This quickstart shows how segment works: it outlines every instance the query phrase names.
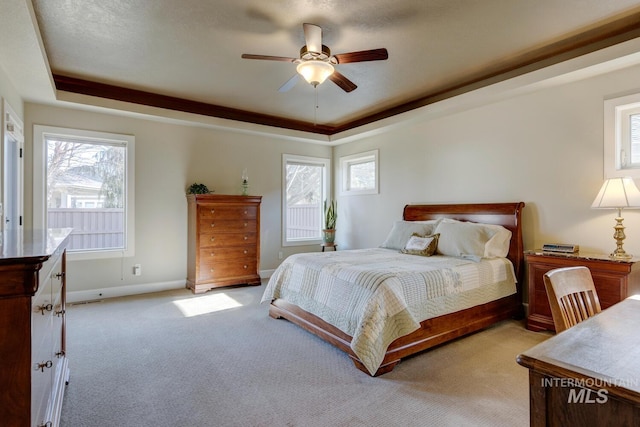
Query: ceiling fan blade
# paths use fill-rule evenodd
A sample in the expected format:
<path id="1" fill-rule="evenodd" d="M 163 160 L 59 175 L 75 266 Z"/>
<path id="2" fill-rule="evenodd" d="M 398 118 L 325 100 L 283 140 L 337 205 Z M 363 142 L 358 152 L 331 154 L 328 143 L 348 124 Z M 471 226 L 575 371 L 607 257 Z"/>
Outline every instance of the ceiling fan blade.
<path id="1" fill-rule="evenodd" d="M 304 22 L 303 26 L 305 38 L 306 43 L 307 51 L 311 52 L 322 53 L 322 29 L 318 26 L 313 24 L 305 23 Z"/>
<path id="2" fill-rule="evenodd" d="M 278 92 L 282 92 L 280 93 L 286 92 L 293 88 L 297 83 L 300 75 L 297 73 L 293 76 L 278 89 Z"/>
<path id="3" fill-rule="evenodd" d="M 346 92 L 350 92 L 356 89 L 358 87 L 353 82 L 337 71 L 334 71 L 328 78 Z"/>
<path id="4" fill-rule="evenodd" d="M 335 60 L 339 64 L 358 62 L 384 60 L 388 59 L 388 54 L 387 49 L 384 48 L 376 49 L 361 51 L 338 54 L 334 55 Z"/>
<path id="5" fill-rule="evenodd" d="M 271 60 L 274 61 L 294 62 L 299 58 L 294 58 L 277 56 L 259 55 L 249 54 L 242 54 L 241 57 L 245 59 Z"/>

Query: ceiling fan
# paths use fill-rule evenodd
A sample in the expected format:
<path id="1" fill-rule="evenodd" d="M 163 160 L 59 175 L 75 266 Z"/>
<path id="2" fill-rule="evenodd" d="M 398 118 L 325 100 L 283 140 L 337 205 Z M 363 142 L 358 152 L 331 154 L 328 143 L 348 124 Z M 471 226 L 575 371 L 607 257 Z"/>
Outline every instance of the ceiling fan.
<path id="1" fill-rule="evenodd" d="M 304 77 L 306 81 L 315 87 L 324 82 L 327 78 L 333 82 L 345 91 L 350 92 L 357 88 L 355 84 L 335 69 L 335 65 L 347 63 L 383 60 L 388 59 L 388 51 L 383 48 L 331 55 L 330 49 L 322 43 L 322 28 L 314 24 L 304 23 L 303 26 L 306 45 L 300 48 L 300 58 L 249 54 L 242 54 L 242 58 L 291 62 L 297 64 L 297 73 L 279 88 L 279 92 L 286 92 L 296 84 L 299 76 Z"/>

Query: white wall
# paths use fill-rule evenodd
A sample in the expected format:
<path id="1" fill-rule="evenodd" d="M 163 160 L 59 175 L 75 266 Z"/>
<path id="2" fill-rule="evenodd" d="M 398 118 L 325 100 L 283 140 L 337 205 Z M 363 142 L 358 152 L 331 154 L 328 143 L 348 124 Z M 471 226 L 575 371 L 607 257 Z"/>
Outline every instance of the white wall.
<path id="1" fill-rule="evenodd" d="M 0 97 L 4 99 L 9 103 L 16 114 L 22 119 L 24 118 L 23 107 L 23 102 L 21 97 L 17 91 L 15 87 L 9 79 L 3 68 L 0 65 Z"/>
<path id="2" fill-rule="evenodd" d="M 442 117 L 394 127 L 391 131 L 335 147 L 301 143 L 286 139 L 163 123 L 114 115 L 26 103 L 25 209 L 27 226 L 31 220 L 32 181 L 31 136 L 33 123 L 136 135 L 136 254 L 133 258 L 70 262 L 69 287 L 70 292 L 150 283 L 183 281 L 186 275 L 186 205 L 184 190 L 193 181 L 203 182 L 218 193 L 238 193 L 242 168 L 248 168 L 251 186 L 250 194 L 263 194 L 261 270 L 271 270 L 279 264 L 276 253 L 319 250 L 315 247 L 281 248 L 281 153 L 331 157 L 338 164 L 338 157 L 378 148 L 380 152 L 380 195 L 340 197 L 337 241 L 341 249 L 377 246 L 383 241 L 394 220 L 400 219 L 405 203 L 417 203 L 525 201 L 524 226 L 525 249 L 537 248 L 546 242 L 578 243 L 584 252 L 609 252 L 614 249 L 613 230 L 615 212 L 589 209 L 603 179 L 603 102 L 605 98 L 640 90 L 640 66 L 596 77 L 543 90 Z M 640 255 L 640 210 L 624 212 L 627 229 L 626 251 Z M 143 276 L 135 277 L 130 273 L 135 263 L 143 264 Z"/>
<path id="3" fill-rule="evenodd" d="M 342 156 L 378 148 L 380 152 L 380 195 L 340 197 L 337 239 L 342 248 L 377 246 L 383 241 L 394 220 L 400 219 L 404 205 L 413 202 L 435 203 L 524 201 L 526 205 L 523 214 L 525 249 L 539 248 L 545 242 L 578 243 L 584 252 L 610 252 L 616 247 L 612 236 L 616 212 L 609 210 L 591 210 L 590 206 L 603 181 L 603 99 L 640 90 L 640 68 L 636 67 L 535 92 L 444 117 L 419 123 L 337 147 L 334 151 L 334 163 Z M 623 211 L 627 230 L 626 251 L 640 256 L 640 211 Z"/>
<path id="4" fill-rule="evenodd" d="M 186 277 L 187 207 L 185 189 L 193 182 L 203 183 L 216 192 L 222 194 L 240 194 L 240 184 L 243 167 L 248 169 L 250 185 L 249 193 L 263 196 L 261 210 L 261 270 L 274 269 L 279 263 L 278 252 L 282 251 L 286 256 L 296 251 L 320 250 L 318 246 L 290 248 L 281 248 L 281 174 L 282 154 L 287 153 L 331 158 L 331 147 L 276 138 L 173 124 L 29 103 L 25 103 L 25 137 L 26 145 L 25 168 L 25 213 L 27 227 L 32 223 L 32 133 L 34 124 L 76 128 L 134 135 L 136 180 L 135 197 L 135 256 L 130 258 L 87 261 L 73 261 L 69 262 L 68 291 L 74 292 L 98 289 L 108 296 L 108 289 L 113 287 L 154 283 L 183 283 Z M 143 275 L 138 277 L 132 275 L 133 264 L 142 264 Z"/>

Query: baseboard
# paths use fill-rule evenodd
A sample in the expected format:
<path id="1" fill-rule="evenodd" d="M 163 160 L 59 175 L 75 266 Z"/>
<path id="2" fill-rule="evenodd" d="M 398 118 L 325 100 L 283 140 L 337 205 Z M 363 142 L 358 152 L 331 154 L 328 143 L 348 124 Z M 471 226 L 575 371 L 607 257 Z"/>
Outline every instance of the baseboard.
<path id="1" fill-rule="evenodd" d="M 100 300 L 110 298 L 134 295 L 186 288 L 186 280 L 177 280 L 174 281 L 140 284 L 120 286 L 79 291 L 68 291 L 66 298 L 67 303 L 79 303 Z M 275 270 L 273 270 L 262 270 L 259 272 L 261 279 L 269 279 Z"/>
<path id="2" fill-rule="evenodd" d="M 93 301 L 109 298 L 149 293 L 177 289 L 182 289 L 186 287 L 186 280 L 178 280 L 174 281 L 120 286 L 80 291 L 68 291 L 66 299 L 67 303 L 75 303 Z"/>
<path id="3" fill-rule="evenodd" d="M 269 279 L 275 271 L 275 269 L 270 269 L 272 270 L 262 270 L 259 272 L 261 279 Z"/>

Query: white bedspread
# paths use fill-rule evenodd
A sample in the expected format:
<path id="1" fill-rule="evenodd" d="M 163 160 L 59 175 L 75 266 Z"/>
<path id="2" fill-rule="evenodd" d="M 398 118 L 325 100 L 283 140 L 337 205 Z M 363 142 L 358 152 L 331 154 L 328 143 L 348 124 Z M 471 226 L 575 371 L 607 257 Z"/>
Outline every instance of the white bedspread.
<path id="1" fill-rule="evenodd" d="M 382 361 L 388 345 L 394 340 L 418 329 L 421 321 L 481 304 L 516 293 L 516 282 L 512 264 L 505 258 L 486 259 L 479 262 L 444 256 L 426 257 L 402 254 L 394 250 L 377 248 L 320 253 L 307 253 L 290 256 L 281 264 L 270 278 L 262 298 L 262 302 L 269 302 L 277 298 L 282 298 L 323 319 L 353 337 L 350 347 L 372 374 L 376 372 Z"/>

